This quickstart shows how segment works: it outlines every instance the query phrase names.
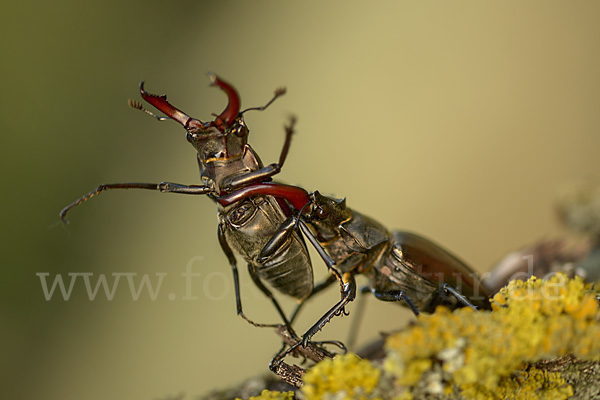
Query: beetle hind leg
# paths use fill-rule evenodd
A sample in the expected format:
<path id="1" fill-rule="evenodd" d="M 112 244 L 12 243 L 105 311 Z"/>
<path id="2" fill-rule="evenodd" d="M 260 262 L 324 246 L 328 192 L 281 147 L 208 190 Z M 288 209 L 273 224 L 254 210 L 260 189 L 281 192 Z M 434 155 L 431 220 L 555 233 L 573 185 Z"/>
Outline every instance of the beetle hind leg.
<path id="1" fill-rule="evenodd" d="M 403 301 L 411 310 L 417 317 L 420 313 L 419 310 L 414 301 L 405 292 L 401 290 L 379 291 L 373 287 L 369 289 L 377 299 L 384 301 L 392 302 L 399 301 Z"/>
<path id="2" fill-rule="evenodd" d="M 307 301 L 307 300 L 311 298 L 318 293 L 327 288 L 332 284 L 338 280 L 337 276 L 333 273 L 327 277 L 325 280 L 314 286 L 312 291 L 308 297 L 298 304 L 291 315 L 289 319 L 291 324 L 293 323 L 303 306 Z"/>
<path id="3" fill-rule="evenodd" d="M 476 311 L 479 309 L 467 299 L 467 297 L 462 294 L 457 290 L 453 287 L 447 284 L 442 284 L 441 289 L 447 296 L 451 296 L 455 298 L 458 302 L 465 306 L 469 307 Z"/>

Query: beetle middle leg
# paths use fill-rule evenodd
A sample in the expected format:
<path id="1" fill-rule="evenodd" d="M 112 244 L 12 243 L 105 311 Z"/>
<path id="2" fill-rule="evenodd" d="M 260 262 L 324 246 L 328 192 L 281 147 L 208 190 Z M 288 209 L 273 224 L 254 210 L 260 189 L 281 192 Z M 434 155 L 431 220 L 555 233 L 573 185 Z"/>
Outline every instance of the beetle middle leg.
<path id="1" fill-rule="evenodd" d="M 325 263 L 328 269 L 332 274 L 340 283 L 341 287 L 341 300 L 328 311 L 310 328 L 304 334 L 302 340 L 302 346 L 306 347 L 314 334 L 323 328 L 325 324 L 331 320 L 334 316 L 346 314 L 345 306 L 355 298 L 356 294 L 356 283 L 353 272 L 346 273 L 342 276 L 334 267 L 336 262 L 329 255 L 300 217 L 294 219 L 299 226 L 304 235 L 317 251 Z M 328 279 L 318 287 L 317 292 L 327 287 L 333 282 Z M 299 310 L 300 305 L 293 315 L 294 318 Z M 315 293 L 314 289 L 309 297 Z M 292 226 L 290 223 L 290 230 Z"/>
<path id="2" fill-rule="evenodd" d="M 296 230 L 298 225 L 304 235 L 311 243 L 326 264 L 328 269 L 332 273 L 329 277 L 314 287 L 309 296 L 301 301 L 296 308 L 289 319 L 290 323 L 295 319 L 306 300 L 314 295 L 330 286 L 333 282 L 340 281 L 342 293 L 344 289 L 343 279 L 338 271 L 334 268 L 335 262 L 327 253 L 307 227 L 305 223 L 298 217 L 293 216 L 289 218 L 281 225 L 281 229 L 272 237 L 262 250 L 258 259 L 259 262 L 264 262 L 278 250 L 288 239 L 292 233 Z"/>
<path id="3" fill-rule="evenodd" d="M 331 273 L 326 279 L 314 286 L 314 287 L 310 295 L 305 300 L 298 304 L 289 319 L 291 324 L 293 323 L 306 301 L 333 284 L 334 282 L 339 281 L 338 275 Z"/>
<path id="4" fill-rule="evenodd" d="M 258 261 L 263 262 L 277 250 L 287 239 L 295 227 L 296 219 L 293 216 L 282 225 L 282 229 L 267 243 L 261 252 Z M 314 286 L 309 296 L 301 301 L 296 307 L 289 318 L 289 322 L 293 323 L 299 312 L 308 299 L 330 286 L 337 281 L 341 281 L 341 277 L 336 270 L 332 269 L 332 272 L 325 280 Z M 329 257 L 327 261 L 331 260 Z"/>
<path id="5" fill-rule="evenodd" d="M 292 216 L 283 223 L 278 231 L 263 248 L 258 258 L 259 262 L 265 262 L 276 253 L 286 242 L 293 232 L 300 228 L 305 237 L 310 241 L 326 264 L 331 275 L 322 282 L 313 288 L 310 294 L 299 303 L 289 321 L 293 321 L 307 299 L 339 280 L 341 287 L 342 299 L 311 327 L 307 331 L 300 340 L 293 331 L 287 330 L 287 337 L 280 333 L 284 340 L 284 345 L 273 358 L 270 364 L 270 369 L 282 378 L 292 384 L 297 382 L 298 374 L 304 370 L 291 370 L 287 364 L 283 363 L 283 358 L 292 353 L 298 353 L 314 361 L 320 361 L 323 357 L 323 353 L 331 358 L 332 354 L 323 350 L 321 344 L 333 344 L 346 351 L 346 347 L 339 341 L 310 342 L 311 337 L 317 332 L 332 318 L 345 312 L 345 306 L 356 296 L 356 284 L 354 278 L 354 273 L 349 273 L 343 276 L 334 268 L 335 262 L 327 253 L 300 217 Z M 290 378 L 291 371 L 294 377 Z"/>
<path id="6" fill-rule="evenodd" d="M 356 294 L 356 283 L 353 272 L 346 273 L 342 276 L 334 267 L 336 262 L 329 255 L 310 230 L 301 217 L 294 218 L 300 229 L 305 236 L 317 251 L 325 263 L 328 269 L 332 274 L 340 283 L 341 287 L 341 300 L 328 311 L 311 327 L 303 334 L 302 343 L 302 347 L 306 347 L 313 335 L 323 328 L 325 324 L 331 320 L 334 316 L 346 314 L 345 306 L 355 298 Z M 327 287 L 333 282 L 328 279 L 318 287 L 317 292 Z M 295 311 L 292 317 L 295 317 L 301 305 Z M 314 289 L 309 297 L 315 293 Z"/>
<path id="7" fill-rule="evenodd" d="M 303 334 L 302 342 L 302 346 L 305 347 L 313 336 L 319 331 L 335 316 L 342 315 L 342 314 L 347 315 L 345 307 L 349 302 L 353 301 L 356 296 L 356 282 L 354 276 L 354 272 L 348 272 L 343 275 L 343 282 L 342 299 L 322 316 L 316 323 Z"/>

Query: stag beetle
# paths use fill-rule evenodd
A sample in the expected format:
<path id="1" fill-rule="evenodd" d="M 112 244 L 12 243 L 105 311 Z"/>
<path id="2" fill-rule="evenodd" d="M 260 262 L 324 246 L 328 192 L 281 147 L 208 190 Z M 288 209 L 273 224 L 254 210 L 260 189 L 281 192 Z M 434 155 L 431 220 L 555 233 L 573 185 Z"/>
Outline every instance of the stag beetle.
<path id="1" fill-rule="evenodd" d="M 390 232 L 378 222 L 348 208 L 345 201 L 324 196 L 317 192 L 309 193 L 303 188 L 272 182 L 272 177 L 281 171 L 289 150 L 295 122 L 293 117 L 285 128 L 285 138 L 278 162 L 265 166 L 247 141 L 249 130 L 242 115 L 249 110 L 264 110 L 277 98 L 285 93 L 285 89 L 277 89 L 274 96 L 266 105 L 240 111 L 240 98 L 235 88 L 214 74 L 208 74 L 211 84 L 223 90 L 228 95 L 228 106 L 213 121 L 203 122 L 189 116 L 169 103 L 166 96 L 147 93 L 142 82 L 139 89 L 142 98 L 168 117 L 161 117 L 144 108 L 140 102 L 129 100 L 129 105 L 146 113 L 159 120 L 173 119 L 184 127 L 187 139 L 196 149 L 202 185 L 185 185 L 169 182 L 104 184 L 64 208 L 59 214 L 63 222 L 69 210 L 105 190 L 120 189 L 141 189 L 195 195 L 206 195 L 218 204 L 218 239 L 233 272 L 237 313 L 251 324 L 262 327 L 281 327 L 283 324 L 263 324 L 252 321 L 243 312 L 235 251 L 246 261 L 251 278 L 257 286 L 273 303 L 293 344 L 284 345 L 271 362 L 270 368 L 282 376 L 280 366 L 285 355 L 313 344 L 309 340 L 334 316 L 346 313 L 345 306 L 355 298 L 357 291 L 355 275 L 360 274 L 369 277 L 369 286 L 363 291 L 369 291 L 382 301 L 400 301 L 418 315 L 419 311 L 432 312 L 439 303 L 454 308 L 466 306 L 489 309 L 489 292 L 474 272 L 460 260 L 429 240 L 407 232 Z M 308 298 L 335 282 L 340 284 L 341 299 L 299 338 L 293 330 L 292 323 L 301 307 Z M 322 283 L 314 284 L 312 265 L 304 238 L 315 248 L 331 273 Z M 289 319 L 270 289 L 295 298 L 300 303 Z M 332 342 L 342 347 L 341 342 Z"/>

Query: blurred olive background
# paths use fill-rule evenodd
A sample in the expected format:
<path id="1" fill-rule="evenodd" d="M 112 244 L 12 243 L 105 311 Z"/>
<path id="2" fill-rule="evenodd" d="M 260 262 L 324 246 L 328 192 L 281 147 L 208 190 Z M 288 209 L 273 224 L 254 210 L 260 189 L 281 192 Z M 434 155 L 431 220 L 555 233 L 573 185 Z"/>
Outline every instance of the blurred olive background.
<path id="1" fill-rule="evenodd" d="M 142 79 L 150 92 L 167 93 L 171 102 L 193 116 L 206 120 L 226 106 L 225 94 L 209 86 L 204 72 L 212 70 L 236 85 L 245 107 L 264 105 L 277 86 L 287 85 L 288 93 L 267 111 L 247 113 L 252 145 L 267 164 L 276 160 L 283 142 L 283 125 L 290 114 L 298 116 L 297 132 L 280 181 L 347 198 L 349 205 L 394 228 L 421 232 L 452 250 L 482 272 L 505 253 L 540 238 L 565 234 L 555 219 L 551 204 L 558 185 L 583 177 L 599 179 L 600 121 L 600 3 L 592 1 L 483 2 L 479 1 L 285 2 L 27 1 L 4 4 L 1 19 L 3 218 L 1 300 L 2 369 L 0 375 L 3 398 L 34 399 L 158 399 L 183 393 L 189 398 L 268 370 L 267 363 L 280 344 L 272 331 L 252 327 L 236 316 L 230 270 L 217 244 L 215 205 L 206 198 L 135 191 L 105 193 L 73 211 L 65 227 L 58 219 L 58 210 L 103 182 L 172 182 L 199 184 L 195 153 L 178 124 L 157 121 L 127 107 L 127 97 L 139 98 L 137 88 Z M 69 273 L 93 273 L 92 284 L 104 273 L 111 285 L 117 273 L 137 273 L 133 282 L 139 286 L 144 273 L 154 286 L 163 278 L 154 300 L 145 288 L 135 301 L 124 275 L 110 301 L 102 290 L 90 301 L 80 275 L 67 302 L 57 292 L 46 302 L 38 273 L 48 273 L 49 286 L 58 273 L 69 283 Z M 361 342 L 404 324 L 409 314 L 402 308 L 368 299 L 367 313 L 360 331 Z M 271 305 L 255 290 L 241 264 L 245 312 L 260 322 L 278 321 Z M 306 329 L 340 294 L 333 289 L 305 309 L 297 329 Z M 345 339 L 351 318 L 336 318 L 315 339 Z M 181 274 L 188 269 L 198 274 L 188 286 Z M 313 256 L 316 274 L 322 277 L 324 266 Z"/>

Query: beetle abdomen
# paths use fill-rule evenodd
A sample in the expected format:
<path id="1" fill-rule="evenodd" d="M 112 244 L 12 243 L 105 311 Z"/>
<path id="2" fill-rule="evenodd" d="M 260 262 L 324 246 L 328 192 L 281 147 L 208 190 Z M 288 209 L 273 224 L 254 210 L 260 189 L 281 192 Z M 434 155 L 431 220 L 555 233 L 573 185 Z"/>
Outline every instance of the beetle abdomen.
<path id="1" fill-rule="evenodd" d="M 313 272 L 305 245 L 299 235 L 294 233 L 285 245 L 264 264 L 255 264 L 254 267 L 259 277 L 267 282 L 275 289 L 285 294 L 300 300 L 304 299 L 311 293 L 313 286 Z"/>
<path id="2" fill-rule="evenodd" d="M 476 273 L 462 261 L 449 252 L 428 239 L 412 233 L 395 231 L 392 235 L 388 248 L 380 264 L 373 271 L 372 285 L 379 291 L 401 290 L 411 298 L 420 311 L 433 312 L 437 305 L 444 305 L 451 308 L 464 307 L 455 297 L 441 293 L 442 284 L 446 284 L 457 290 L 466 297 L 468 301 L 479 308 L 489 309 L 489 292 Z"/>
<path id="3" fill-rule="evenodd" d="M 258 262 L 261 252 L 274 235 L 280 232 L 287 217 L 273 196 L 256 196 L 242 202 L 236 203 L 219 211 L 219 218 L 228 244 L 245 259 L 248 264 L 250 272 L 280 292 L 300 300 L 304 299 L 311 293 L 313 286 L 313 273 L 309 255 L 305 244 L 298 232 L 292 232 L 288 239 L 263 262 Z"/>

